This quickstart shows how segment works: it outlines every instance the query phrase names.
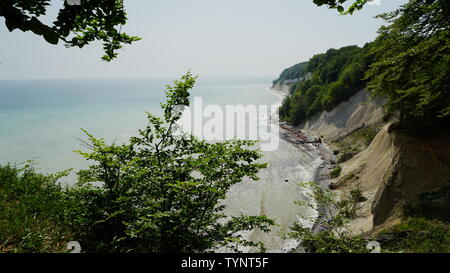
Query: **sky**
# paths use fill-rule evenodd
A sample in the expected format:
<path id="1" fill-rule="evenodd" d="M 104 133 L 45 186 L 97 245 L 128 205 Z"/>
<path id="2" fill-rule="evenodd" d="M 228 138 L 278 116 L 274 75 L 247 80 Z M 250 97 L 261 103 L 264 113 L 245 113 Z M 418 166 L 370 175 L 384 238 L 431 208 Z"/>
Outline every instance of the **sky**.
<path id="1" fill-rule="evenodd" d="M 56 46 L 46 43 L 43 38 L 28 32 L 14 31 L 10 33 L 4 24 L 4 19 L 0 16 L 0 79 L 73 78 L 177 78 L 188 70 L 203 77 L 277 77 L 283 69 L 330 49 L 350 45 L 362 45 L 375 39 L 378 28 L 383 24 L 383 20 L 372 18 L 377 14 L 396 9 L 405 0 L 377 0 L 378 4 L 369 6 L 353 15 L 341 16 L 335 11 L 313 5 L 312 0 L 124 0 L 129 20 L 123 30 L 129 34 L 139 36 L 144 39 L 121 49 L 118 59 L 110 63 L 105 62 L 100 59 L 103 54 L 100 43 L 96 43 L 82 49 L 76 48 L 67 48 L 61 43 Z M 48 16 L 44 20 L 50 22 L 56 17 L 56 13 L 63 0 L 53 0 Z"/>

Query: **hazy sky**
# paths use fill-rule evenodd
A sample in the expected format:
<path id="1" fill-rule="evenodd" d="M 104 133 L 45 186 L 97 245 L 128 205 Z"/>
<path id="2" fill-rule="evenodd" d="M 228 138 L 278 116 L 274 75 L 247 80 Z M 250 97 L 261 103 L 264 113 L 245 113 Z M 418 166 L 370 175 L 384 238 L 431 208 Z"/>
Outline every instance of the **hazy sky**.
<path id="1" fill-rule="evenodd" d="M 119 59 L 107 64 L 99 59 L 103 54 L 99 43 L 80 49 L 76 48 L 66 49 L 62 43 L 57 46 L 49 45 L 41 37 L 17 30 L 9 34 L 4 24 L 4 19 L 0 16 L 0 79 L 55 78 L 102 78 L 163 77 L 175 78 L 189 69 L 203 77 L 254 76 L 269 76 L 274 78 L 285 68 L 298 62 L 308 60 L 312 55 L 323 52 L 330 48 L 337 48 L 351 44 L 361 45 L 374 39 L 378 28 L 384 22 L 373 18 L 376 14 L 394 9 L 406 1 L 398 0 L 380 0 L 381 6 L 369 6 L 352 16 L 339 16 L 335 11 L 317 7 L 309 0 L 126 0 L 125 4 L 128 14 L 129 20 L 125 30 L 130 34 L 139 36 L 144 39 L 120 51 Z M 54 7 L 49 17 L 55 16 L 56 7 L 60 7 L 62 0 L 53 0 Z"/>

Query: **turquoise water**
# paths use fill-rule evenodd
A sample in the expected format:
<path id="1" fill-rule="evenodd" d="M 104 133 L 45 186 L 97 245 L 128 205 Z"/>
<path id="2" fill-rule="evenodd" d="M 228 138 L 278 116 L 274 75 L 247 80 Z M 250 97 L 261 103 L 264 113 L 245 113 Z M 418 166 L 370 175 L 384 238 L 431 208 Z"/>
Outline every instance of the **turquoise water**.
<path id="1" fill-rule="evenodd" d="M 164 99 L 165 84 L 171 84 L 172 80 L 165 79 L 111 80 L 40 80 L 0 81 L 0 164 L 19 163 L 29 159 L 38 162 L 37 167 L 44 172 L 54 172 L 69 168 L 81 169 L 87 166 L 87 162 L 72 150 L 84 149 L 79 139 L 85 139 L 80 127 L 99 137 L 103 137 L 109 141 L 124 142 L 146 124 L 145 110 L 160 115 L 160 104 Z M 232 104 L 272 104 L 278 98 L 266 90 L 270 79 L 260 78 L 258 79 L 199 79 L 195 88 L 192 92 L 192 97 L 202 97 L 204 102 L 221 105 Z"/>
<path id="2" fill-rule="evenodd" d="M 28 160 L 36 160 L 40 172 L 51 173 L 74 167 L 73 174 L 64 181 L 69 184 L 75 181 L 75 171 L 87 167 L 88 163 L 72 150 L 86 150 L 79 139 L 86 139 L 79 128 L 83 128 L 98 137 L 103 137 L 108 141 L 124 142 L 146 124 L 145 110 L 156 114 L 161 113 L 159 105 L 164 99 L 164 86 L 172 80 L 37 80 L 35 81 L 0 81 L 0 164 L 11 162 L 19 163 Z M 277 150 L 264 152 L 263 161 L 269 163 L 268 169 L 261 170 L 258 183 L 247 179 L 231 188 L 225 201 L 227 215 L 265 215 L 276 220 L 279 225 L 268 234 L 255 230 L 242 235 L 252 240 L 264 242 L 268 252 L 285 252 L 298 246 L 298 241 L 284 239 L 279 232 L 287 232 L 294 223 L 300 221 L 299 215 L 315 215 L 313 211 L 302 209 L 293 202 L 306 199 L 305 190 L 297 186 L 299 182 L 312 181 L 314 171 L 321 162 L 316 153 L 306 147 L 296 147 L 280 138 L 276 133 L 272 136 L 280 141 Z M 271 105 L 280 103 L 280 93 L 269 89 L 270 79 L 200 79 L 192 93 L 192 97 L 202 97 L 204 105 L 213 104 L 222 106 L 229 105 Z M 273 126 L 278 126 L 274 120 L 278 119 L 274 114 L 269 123 Z M 251 248 L 241 250 L 252 252 Z"/>

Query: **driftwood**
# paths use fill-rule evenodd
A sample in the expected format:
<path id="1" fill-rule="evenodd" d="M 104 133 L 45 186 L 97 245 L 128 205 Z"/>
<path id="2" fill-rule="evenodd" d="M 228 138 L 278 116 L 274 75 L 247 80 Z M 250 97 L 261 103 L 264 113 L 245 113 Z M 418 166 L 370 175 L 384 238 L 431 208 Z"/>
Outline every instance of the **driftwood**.
<path id="1" fill-rule="evenodd" d="M 295 136 L 301 140 L 295 143 L 302 144 L 307 144 L 322 143 L 321 139 L 319 138 L 315 140 L 312 141 L 307 138 L 302 132 L 291 127 L 286 125 L 281 125 L 280 127 L 288 131 Z"/>

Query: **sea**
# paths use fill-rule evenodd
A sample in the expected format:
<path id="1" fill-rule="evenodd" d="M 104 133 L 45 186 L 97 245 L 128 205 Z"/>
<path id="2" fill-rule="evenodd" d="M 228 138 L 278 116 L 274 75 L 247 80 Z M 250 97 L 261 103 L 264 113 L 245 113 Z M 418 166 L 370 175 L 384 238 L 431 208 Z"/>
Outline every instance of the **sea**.
<path id="1" fill-rule="evenodd" d="M 174 79 L 40 79 L 38 80 L 0 80 L 0 165 L 14 164 L 19 166 L 31 160 L 38 171 L 44 173 L 52 173 L 68 169 L 73 169 L 70 175 L 62 180 L 63 184 L 70 185 L 76 182 L 76 172 L 92 164 L 73 151 L 88 149 L 83 143 L 86 138 L 81 128 L 99 138 L 103 138 L 109 143 L 124 143 L 147 124 L 146 111 L 160 116 L 162 112 L 160 105 L 165 99 L 165 86 L 172 83 Z M 285 239 L 283 235 L 289 232 L 294 223 L 301 222 L 305 225 L 313 225 L 303 219 L 316 216 L 317 211 L 298 206 L 295 202 L 308 200 L 308 190 L 300 187 L 299 183 L 312 181 L 316 170 L 321 163 L 320 156 L 312 149 L 303 149 L 293 145 L 277 135 L 273 135 L 277 144 L 276 149 L 264 151 L 262 161 L 268 163 L 268 167 L 259 173 L 260 181 L 245 179 L 231 188 L 224 203 L 226 215 L 265 215 L 276 220 L 277 224 L 269 234 L 256 230 L 242 234 L 250 240 L 263 242 L 268 252 L 288 252 L 297 249 L 299 242 L 291 239 Z M 267 105 L 273 108 L 281 104 L 283 94 L 270 88 L 271 78 L 199 78 L 191 94 L 191 99 L 201 98 L 204 105 L 217 105 L 223 107 L 230 105 Z M 276 126 L 277 116 L 276 111 L 272 111 L 269 117 L 264 118 L 266 123 Z M 256 251 L 253 249 L 241 249 L 245 252 Z M 226 248 L 219 251 L 227 252 Z"/>

